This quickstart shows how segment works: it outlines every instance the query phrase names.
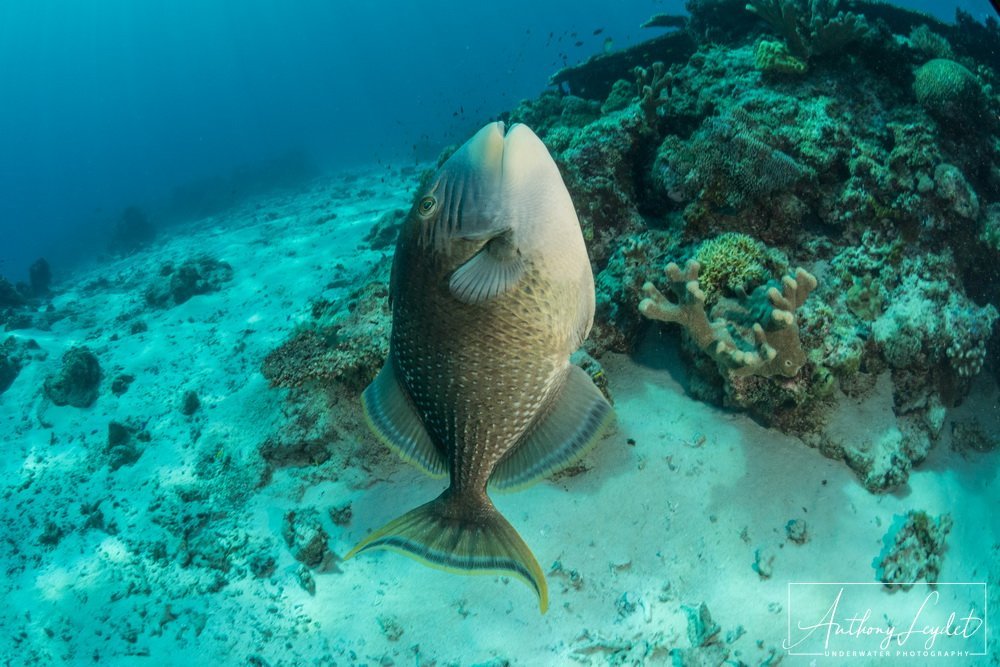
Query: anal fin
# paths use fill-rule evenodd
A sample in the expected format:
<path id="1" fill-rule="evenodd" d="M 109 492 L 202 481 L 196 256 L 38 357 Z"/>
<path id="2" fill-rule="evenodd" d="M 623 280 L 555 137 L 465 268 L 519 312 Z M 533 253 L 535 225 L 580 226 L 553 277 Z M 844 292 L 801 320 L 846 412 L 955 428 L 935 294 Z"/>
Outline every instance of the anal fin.
<path id="1" fill-rule="evenodd" d="M 433 441 L 396 375 L 390 355 L 375 380 L 362 393 L 362 404 L 365 416 L 370 428 L 382 441 L 404 459 L 432 476 L 444 476 L 447 471 L 447 459 Z"/>
<path id="2" fill-rule="evenodd" d="M 574 364 L 570 370 L 560 394 L 547 414 L 535 425 L 522 442 L 499 463 L 490 480 L 492 488 L 508 490 L 530 484 L 572 463 L 583 455 L 601 436 L 605 427 L 613 420 L 614 414 L 612 407 L 584 370 Z"/>

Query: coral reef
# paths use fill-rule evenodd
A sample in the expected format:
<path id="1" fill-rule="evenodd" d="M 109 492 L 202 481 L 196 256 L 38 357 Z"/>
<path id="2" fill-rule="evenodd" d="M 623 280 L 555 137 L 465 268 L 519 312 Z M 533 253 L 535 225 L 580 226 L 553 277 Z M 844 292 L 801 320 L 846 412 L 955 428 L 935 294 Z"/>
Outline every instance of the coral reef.
<path id="1" fill-rule="evenodd" d="M 756 286 L 764 283 L 771 278 L 773 272 L 767 248 L 761 243 L 747 234 L 735 232 L 728 232 L 702 242 L 695 251 L 693 259 L 699 265 L 698 276 L 699 286 L 704 293 L 706 302 L 710 308 L 721 296 L 745 296 Z"/>
<path id="2" fill-rule="evenodd" d="M 763 0 L 756 2 L 690 0 L 687 32 L 699 48 L 689 53 L 643 59 L 638 49 L 614 68 L 605 57 L 573 68 L 573 96 L 548 93 L 515 109 L 510 117 L 535 125 L 562 169 L 580 215 L 595 268 L 598 312 L 588 351 L 599 359 L 605 350 L 631 351 L 641 335 L 643 319 L 637 309 L 644 280 L 671 258 L 699 261 L 698 290 L 688 291 L 681 268 L 668 290 L 646 292 L 646 307 L 666 318 L 692 320 L 703 297 L 698 324 L 681 337 L 692 371 L 689 390 L 699 398 L 746 410 L 768 425 L 796 435 L 828 456 L 846 461 L 873 493 L 901 486 L 939 438 L 946 409 L 966 395 L 997 345 L 994 334 L 1000 286 L 980 268 L 1000 256 L 1000 151 L 992 134 L 1000 103 L 988 94 L 997 81 L 983 47 L 999 40 L 960 17 L 956 27 L 889 5 L 859 1 L 848 4 L 822 0 Z M 883 372 L 892 380 L 890 425 L 871 442 L 852 445 L 827 431 L 830 414 L 846 401 L 862 401 L 874 391 Z M 775 307 L 767 293 L 789 269 L 790 256 L 819 278 L 813 297 L 796 310 Z M 794 312 L 794 326 L 768 332 L 772 312 Z M 793 351 L 786 374 L 761 362 L 782 358 L 783 350 Z M 967 126 L 977 112 L 976 142 L 954 128 Z M 757 31 L 764 25 L 783 39 L 774 42 Z M 719 302 L 732 308 L 724 317 Z"/>
<path id="3" fill-rule="evenodd" d="M 915 582 L 924 581 L 933 584 L 937 582 L 946 546 L 945 541 L 953 525 L 952 517 L 948 513 L 934 518 L 923 511 L 915 510 L 896 518 L 894 526 L 885 536 L 883 553 L 876 560 L 879 580 L 889 589 L 897 588 L 908 590 Z"/>
<path id="4" fill-rule="evenodd" d="M 595 320 L 591 334 L 585 344 L 588 349 L 599 355 L 606 351 L 628 352 L 633 349 L 645 321 L 639 313 L 638 305 L 642 298 L 642 286 L 646 282 L 650 266 L 663 266 L 679 252 L 677 235 L 665 230 L 651 229 L 634 234 L 622 236 L 616 249 L 609 259 L 605 268 L 595 278 L 597 288 Z"/>
<path id="5" fill-rule="evenodd" d="M 800 58 L 790 53 L 784 43 L 765 40 L 760 40 L 754 50 L 754 63 L 756 68 L 762 71 L 786 74 L 803 74 L 807 68 L 806 62 Z"/>
<path id="6" fill-rule="evenodd" d="M 15 285 L 11 283 L 4 277 L 0 276 L 0 308 L 19 306 L 23 305 L 26 301 L 26 297 Z"/>
<path id="7" fill-rule="evenodd" d="M 684 323 L 681 346 L 691 367 L 690 392 L 699 398 L 748 411 L 755 418 L 847 463 L 871 492 L 882 493 L 900 486 L 941 437 L 948 407 L 962 401 L 999 347 L 995 334 L 1000 287 L 986 267 L 1000 258 L 1000 147 L 993 134 L 1000 104 L 993 92 L 999 80 L 984 46 L 1000 40 L 961 17 L 955 27 L 884 3 L 819 0 L 755 0 L 704 0 L 689 0 L 690 21 L 663 19 L 670 32 L 626 51 L 600 55 L 552 76 L 557 88 L 518 105 L 505 119 L 529 123 L 553 154 L 576 205 L 594 269 L 597 290 L 595 326 L 585 348 L 597 361 L 607 351 L 631 352 L 652 318 Z M 313 316 L 264 361 L 264 374 L 275 386 L 360 391 L 382 363 L 387 322 L 383 278 L 373 275 L 345 301 L 315 303 Z M 830 424 L 842 406 L 885 395 L 886 423 L 868 441 L 853 442 Z M 400 212 L 388 211 L 365 239 L 372 248 L 388 250 Z M 325 455 L 306 438 L 286 452 L 291 461 Z M 659 289 L 644 282 L 666 265 L 668 282 Z M 974 133 L 954 132 L 973 123 Z"/>
<path id="8" fill-rule="evenodd" d="M 986 345 L 998 316 L 997 308 L 991 304 L 980 307 L 972 302 L 945 279 L 933 279 L 931 274 L 915 271 L 904 274 L 901 284 L 890 294 L 888 307 L 872 324 L 873 339 L 891 367 L 898 369 L 920 369 L 926 372 L 945 361 L 963 379 L 979 374 L 986 356 Z M 929 262 L 914 262 L 924 268 Z"/>

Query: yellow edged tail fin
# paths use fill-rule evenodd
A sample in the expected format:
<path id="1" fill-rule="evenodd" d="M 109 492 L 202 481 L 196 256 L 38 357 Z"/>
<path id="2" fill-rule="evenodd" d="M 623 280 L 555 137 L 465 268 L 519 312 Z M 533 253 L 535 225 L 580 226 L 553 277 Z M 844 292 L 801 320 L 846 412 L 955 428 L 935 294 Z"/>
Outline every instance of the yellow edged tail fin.
<path id="1" fill-rule="evenodd" d="M 537 593 L 542 614 L 548 609 L 548 592 L 545 577 L 531 551 L 514 528 L 500 513 L 485 494 L 454 494 L 447 489 L 442 495 L 392 521 L 366 538 L 347 554 L 345 561 L 366 550 L 387 549 L 401 553 L 432 567 L 462 574 L 495 574 L 512 575 L 524 581 Z"/>

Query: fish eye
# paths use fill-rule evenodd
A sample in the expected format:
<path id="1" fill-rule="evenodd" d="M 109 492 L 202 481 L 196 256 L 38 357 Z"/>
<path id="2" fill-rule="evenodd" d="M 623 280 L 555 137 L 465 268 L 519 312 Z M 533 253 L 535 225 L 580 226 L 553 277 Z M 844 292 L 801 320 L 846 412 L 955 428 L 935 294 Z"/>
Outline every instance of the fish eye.
<path id="1" fill-rule="evenodd" d="M 436 203 L 436 199 L 432 196 L 425 196 L 420 201 L 418 205 L 418 210 L 421 215 L 427 215 L 431 213 L 435 207 Z"/>

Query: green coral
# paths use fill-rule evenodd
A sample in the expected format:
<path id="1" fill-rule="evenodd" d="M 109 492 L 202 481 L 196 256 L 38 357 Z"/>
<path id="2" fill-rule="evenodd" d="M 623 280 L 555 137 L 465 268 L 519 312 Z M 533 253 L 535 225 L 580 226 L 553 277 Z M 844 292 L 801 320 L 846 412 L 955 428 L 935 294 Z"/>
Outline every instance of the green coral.
<path id="1" fill-rule="evenodd" d="M 740 295 L 749 293 L 755 286 L 765 283 L 772 277 L 772 273 L 768 268 L 769 261 L 767 247 L 749 235 L 735 232 L 728 232 L 703 242 L 696 251 L 694 257 L 701 267 L 699 275 L 699 283 L 705 294 L 706 302 L 710 304 L 726 294 Z"/>
<path id="2" fill-rule="evenodd" d="M 803 74 L 808 66 L 804 60 L 791 54 L 782 42 L 763 40 L 755 47 L 754 60 L 755 66 L 758 70 L 786 74 Z"/>

